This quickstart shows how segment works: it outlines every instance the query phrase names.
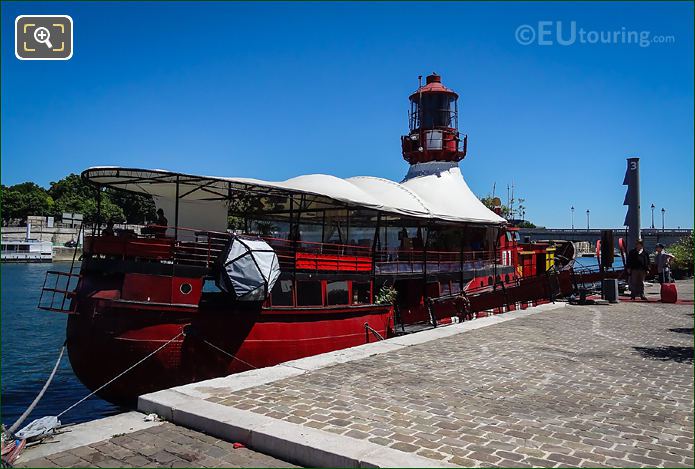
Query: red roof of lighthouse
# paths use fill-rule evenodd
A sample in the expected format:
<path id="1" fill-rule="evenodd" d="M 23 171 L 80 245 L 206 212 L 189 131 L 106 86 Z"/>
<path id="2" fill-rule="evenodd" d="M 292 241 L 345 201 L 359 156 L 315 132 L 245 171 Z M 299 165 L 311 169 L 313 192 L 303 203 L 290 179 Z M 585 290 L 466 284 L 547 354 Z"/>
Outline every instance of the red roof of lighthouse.
<path id="1" fill-rule="evenodd" d="M 411 100 L 417 96 L 422 93 L 446 93 L 451 94 L 458 98 L 458 94 L 452 90 L 448 88 L 441 83 L 441 76 L 435 73 L 434 73 L 426 77 L 426 84 L 422 86 L 417 90 L 409 97 Z"/>

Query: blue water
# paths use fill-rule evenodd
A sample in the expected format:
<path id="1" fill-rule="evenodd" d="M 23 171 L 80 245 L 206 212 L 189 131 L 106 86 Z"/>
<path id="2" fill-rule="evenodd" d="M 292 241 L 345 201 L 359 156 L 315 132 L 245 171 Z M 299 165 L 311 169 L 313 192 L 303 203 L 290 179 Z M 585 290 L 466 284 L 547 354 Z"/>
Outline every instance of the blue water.
<path id="1" fill-rule="evenodd" d="M 69 270 L 70 263 L 49 264 L 0 264 L 1 280 L 2 386 L 1 419 L 4 424 L 11 425 L 31 403 L 42 387 L 51 372 L 65 338 L 66 315 L 36 309 L 46 270 Z M 56 415 L 89 393 L 73 373 L 66 351 L 56 376 L 38 406 L 25 422 L 48 415 Z M 61 417 L 61 423 L 83 422 L 118 412 L 119 408 L 97 397 L 92 397 Z"/>
<path id="2" fill-rule="evenodd" d="M 599 265 L 596 257 L 578 257 L 575 261 L 575 265 L 578 270 L 582 267 L 587 268 L 594 270 L 598 270 Z M 619 256 L 615 256 L 613 264 L 613 269 L 619 270 L 623 268 L 623 264 L 622 260 Z"/>

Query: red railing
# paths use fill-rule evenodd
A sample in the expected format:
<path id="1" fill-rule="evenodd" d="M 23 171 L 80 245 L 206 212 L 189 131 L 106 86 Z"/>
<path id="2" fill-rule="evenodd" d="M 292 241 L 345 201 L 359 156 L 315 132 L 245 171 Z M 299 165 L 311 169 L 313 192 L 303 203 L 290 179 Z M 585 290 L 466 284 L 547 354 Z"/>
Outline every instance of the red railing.
<path id="1" fill-rule="evenodd" d="M 202 266 L 208 268 L 212 267 L 224 250 L 232 235 L 228 233 L 196 230 L 187 228 L 179 227 L 178 231 L 187 233 L 190 240 L 176 240 L 165 235 L 170 227 L 150 226 L 147 233 L 139 235 L 133 232 L 118 232 L 112 235 L 85 236 L 84 247 L 84 253 L 88 255 L 101 255 L 111 257 L 171 261 L 177 264 Z"/>
<path id="2" fill-rule="evenodd" d="M 478 251 L 384 250 L 373 251 L 370 247 L 352 244 L 325 243 L 310 241 L 295 241 L 277 237 L 261 236 L 276 252 L 282 270 L 367 272 L 373 270 L 378 274 L 409 274 L 426 272 L 459 272 L 463 270 L 478 270 L 495 264 L 494 255 Z M 188 241 L 164 236 L 171 227 L 149 227 L 150 234 L 138 235 L 132 232 L 106 236 L 85 236 L 85 254 L 113 257 L 170 261 L 177 264 L 194 265 L 212 268 L 224 251 L 233 234 L 228 233 L 196 230 L 179 226 L 178 231 L 187 233 Z"/>

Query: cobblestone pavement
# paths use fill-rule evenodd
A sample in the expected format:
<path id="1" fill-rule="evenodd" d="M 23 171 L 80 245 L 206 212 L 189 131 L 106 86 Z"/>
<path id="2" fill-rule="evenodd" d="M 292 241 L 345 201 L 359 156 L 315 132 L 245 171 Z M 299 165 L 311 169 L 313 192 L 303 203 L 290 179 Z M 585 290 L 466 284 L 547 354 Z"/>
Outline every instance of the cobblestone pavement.
<path id="1" fill-rule="evenodd" d="M 210 400 L 287 421 L 464 466 L 498 466 L 693 467 L 693 306 L 652 302 L 594 306 L 569 306 L 360 360 L 332 366 Z M 692 281 L 679 283 L 679 295 L 692 299 Z M 656 286 L 647 290 L 655 300 Z"/>
<path id="2" fill-rule="evenodd" d="M 91 467 L 109 468 L 124 467 L 296 467 L 280 460 L 243 448 L 234 449 L 232 444 L 207 435 L 168 423 L 162 425 L 115 437 L 108 440 L 57 453 L 43 458 L 33 459 L 18 465 L 18 467 Z"/>

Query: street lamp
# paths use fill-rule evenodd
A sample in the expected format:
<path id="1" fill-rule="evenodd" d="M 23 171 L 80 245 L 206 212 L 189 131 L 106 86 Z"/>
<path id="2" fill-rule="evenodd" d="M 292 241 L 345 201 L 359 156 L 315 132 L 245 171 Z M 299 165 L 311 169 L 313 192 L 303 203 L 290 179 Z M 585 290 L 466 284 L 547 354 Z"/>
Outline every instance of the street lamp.
<path id="1" fill-rule="evenodd" d="M 654 221 L 654 212 L 655 206 L 652 202 L 651 207 L 651 228 L 653 229 L 655 228 Z"/>
<path id="2" fill-rule="evenodd" d="M 571 206 L 571 227 L 574 232 L 574 215 L 575 207 L 573 206 Z"/>
<path id="3" fill-rule="evenodd" d="M 590 227 L 590 210 L 588 209 L 586 210 L 587 220 L 587 231 L 589 231 Z"/>
<path id="4" fill-rule="evenodd" d="M 665 231 L 665 212 L 666 212 L 665 208 L 663 208 L 661 209 L 662 217 L 662 232 Z"/>

